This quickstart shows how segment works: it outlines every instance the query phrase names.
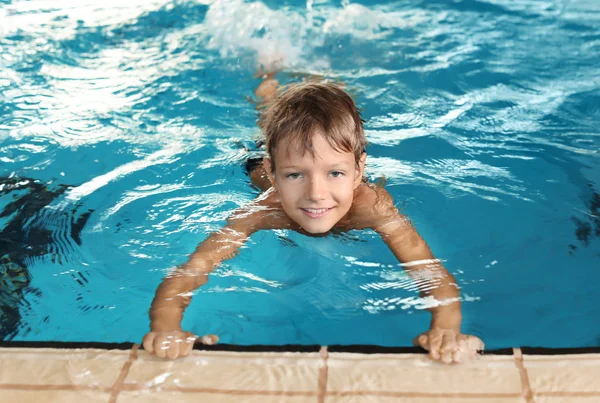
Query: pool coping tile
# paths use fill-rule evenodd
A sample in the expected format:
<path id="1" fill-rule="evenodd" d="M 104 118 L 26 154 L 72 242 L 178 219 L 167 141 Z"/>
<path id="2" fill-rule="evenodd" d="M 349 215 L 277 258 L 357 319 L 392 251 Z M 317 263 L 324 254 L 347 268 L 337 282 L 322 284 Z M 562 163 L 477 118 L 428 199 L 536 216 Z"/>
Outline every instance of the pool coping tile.
<path id="1" fill-rule="evenodd" d="M 161 395 L 167 400 L 182 397 L 179 401 L 238 401 L 243 397 L 245 401 L 275 402 L 284 399 L 291 402 L 344 403 L 370 401 L 399 401 L 431 403 L 440 401 L 491 402 L 505 403 L 520 402 L 585 402 L 600 401 L 600 389 L 585 383 L 588 379 L 592 384 L 600 373 L 600 348 L 572 349 L 552 349 L 520 348 L 489 351 L 470 362 L 458 365 L 446 365 L 430 361 L 422 349 L 372 346 L 235 346 L 229 345 L 197 346 L 190 357 L 175 361 L 166 361 L 149 355 L 136 343 L 88 343 L 0 342 L 0 361 L 18 357 L 17 361 L 60 360 L 79 363 L 94 359 L 99 353 L 111 363 L 118 362 L 111 380 L 90 384 L 71 378 L 65 383 L 44 383 L 39 378 L 32 382 L 5 382 L 0 378 L 0 391 L 23 397 L 18 400 L 27 403 L 28 395 L 37 396 L 43 391 L 77 401 L 73 396 L 89 393 L 110 403 L 132 401 L 149 391 L 154 402 Z M 229 376 L 205 381 L 200 387 L 192 374 L 188 382 L 152 385 L 135 381 L 140 368 L 146 368 L 151 372 L 166 366 L 186 368 L 180 365 L 187 362 L 188 367 L 198 370 L 202 365 L 219 369 Z M 266 367 L 263 380 L 258 386 L 239 387 L 231 374 L 238 373 L 246 377 L 244 365 L 260 369 Z M 465 379 L 473 380 L 479 376 L 479 380 L 473 384 L 474 389 L 465 386 Z M 583 373 L 584 377 L 577 386 L 574 380 Z M 406 375 L 398 381 L 399 372 Z M 298 386 L 298 379 L 304 379 L 303 384 Z M 219 379 L 225 379 L 225 387 Z M 366 375 L 369 371 L 377 375 Z"/>

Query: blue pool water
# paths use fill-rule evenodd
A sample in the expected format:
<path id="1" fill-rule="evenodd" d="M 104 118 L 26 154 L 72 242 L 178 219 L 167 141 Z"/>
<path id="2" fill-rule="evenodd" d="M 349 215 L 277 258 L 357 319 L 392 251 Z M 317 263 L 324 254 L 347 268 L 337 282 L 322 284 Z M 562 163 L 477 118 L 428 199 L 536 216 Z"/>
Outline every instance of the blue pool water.
<path id="1" fill-rule="evenodd" d="M 281 82 L 298 81 L 302 74 L 315 74 L 345 81 L 363 111 L 369 143 L 368 178 L 386 177 L 388 190 L 462 286 L 464 319 L 463 331 L 481 336 L 489 348 L 520 346 L 572 347 L 600 345 L 600 60 L 600 4 L 596 0 L 308 1 L 33 0 L 0 1 L 0 232 L 2 337 L 7 340 L 139 342 L 148 328 L 147 311 L 157 285 L 170 268 L 183 262 L 210 231 L 218 230 L 231 211 L 256 197 L 243 168 L 258 133 L 255 108 L 247 99 L 259 82 L 254 76 L 257 60 L 285 59 Z M 279 230 L 254 234 L 239 256 L 223 264 L 197 293 L 184 317 L 184 328 L 199 334 L 217 333 L 226 344 L 357 344 L 410 345 L 413 337 L 427 329 L 430 316 L 420 305 L 417 293 L 391 253 L 374 233 L 366 231 L 315 239 Z"/>

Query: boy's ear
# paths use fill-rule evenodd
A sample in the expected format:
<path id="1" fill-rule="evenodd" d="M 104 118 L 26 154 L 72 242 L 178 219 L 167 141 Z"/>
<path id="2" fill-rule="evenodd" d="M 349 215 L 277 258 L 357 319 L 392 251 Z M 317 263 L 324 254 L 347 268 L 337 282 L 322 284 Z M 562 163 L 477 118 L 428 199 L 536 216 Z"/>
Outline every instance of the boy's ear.
<path id="1" fill-rule="evenodd" d="M 362 180 L 364 173 L 367 154 L 366 153 L 362 153 L 356 166 L 356 174 L 354 182 L 354 189 L 356 189 L 360 184 Z"/>
<path id="2" fill-rule="evenodd" d="M 270 158 L 266 157 L 264 158 L 263 159 L 263 166 L 267 175 L 268 179 L 271 184 L 272 187 L 276 189 L 275 179 L 274 178 L 273 167 Z"/>

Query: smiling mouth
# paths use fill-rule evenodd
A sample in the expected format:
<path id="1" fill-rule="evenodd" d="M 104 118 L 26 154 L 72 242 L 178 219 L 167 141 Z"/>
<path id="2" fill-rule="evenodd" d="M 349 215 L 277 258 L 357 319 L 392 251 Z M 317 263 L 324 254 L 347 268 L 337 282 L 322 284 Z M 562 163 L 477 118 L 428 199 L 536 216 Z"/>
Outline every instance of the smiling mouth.
<path id="1" fill-rule="evenodd" d="M 330 212 L 333 208 L 322 208 L 318 209 L 306 208 L 301 208 L 302 211 L 307 215 L 312 218 L 319 218 L 325 215 Z"/>

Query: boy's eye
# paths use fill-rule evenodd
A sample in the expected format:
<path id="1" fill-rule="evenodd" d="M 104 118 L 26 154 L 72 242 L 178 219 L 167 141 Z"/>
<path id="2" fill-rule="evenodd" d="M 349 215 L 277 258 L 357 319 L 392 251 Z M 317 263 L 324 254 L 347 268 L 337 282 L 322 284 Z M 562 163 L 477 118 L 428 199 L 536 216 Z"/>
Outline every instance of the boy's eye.
<path id="1" fill-rule="evenodd" d="M 289 173 L 284 176 L 287 178 L 292 179 L 296 179 L 300 177 L 302 175 L 299 173 Z"/>
<path id="2" fill-rule="evenodd" d="M 330 175 L 335 178 L 336 178 L 344 176 L 344 173 L 340 171 L 333 171 L 329 173 L 331 174 Z"/>

